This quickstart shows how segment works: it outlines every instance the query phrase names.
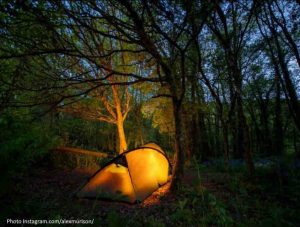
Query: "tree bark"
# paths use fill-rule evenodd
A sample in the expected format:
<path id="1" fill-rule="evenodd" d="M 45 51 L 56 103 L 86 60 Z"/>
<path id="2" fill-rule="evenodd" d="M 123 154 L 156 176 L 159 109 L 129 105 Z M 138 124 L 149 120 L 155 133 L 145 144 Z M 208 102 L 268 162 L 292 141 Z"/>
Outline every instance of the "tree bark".
<path id="1" fill-rule="evenodd" d="M 275 75 L 276 91 L 275 109 L 274 126 L 274 130 L 275 134 L 274 139 L 275 140 L 274 143 L 275 147 L 274 148 L 276 155 L 280 156 L 283 152 L 283 132 L 281 106 L 281 102 L 280 97 L 281 93 L 280 88 L 280 79 L 279 70 L 277 66 L 275 66 L 275 71 L 276 71 Z"/>
<path id="2" fill-rule="evenodd" d="M 119 121 L 118 119 L 117 126 L 119 138 L 119 154 L 120 154 L 127 150 L 127 144 L 125 134 L 124 128 L 123 121 L 121 118 Z"/>
<path id="3" fill-rule="evenodd" d="M 242 149 L 248 172 L 251 176 L 254 172 L 254 165 L 252 157 L 252 152 L 250 138 L 249 127 L 247 123 L 243 108 L 242 104 L 241 97 L 238 97 L 237 99 L 237 103 L 238 115 L 240 123 L 241 129 Z"/>
<path id="4" fill-rule="evenodd" d="M 229 162 L 229 148 L 228 131 L 228 127 L 227 122 L 226 124 L 222 118 L 221 121 L 222 126 L 223 140 L 223 145 L 224 159 L 224 163 L 226 168 L 228 168 Z M 222 117 L 223 119 L 223 116 Z"/>
<path id="5" fill-rule="evenodd" d="M 261 33 L 265 39 L 269 47 L 269 51 L 273 60 L 274 64 L 278 63 L 281 69 L 281 70 L 287 93 L 287 98 L 292 116 L 299 131 L 300 129 L 300 106 L 295 87 L 292 80 L 290 76 L 290 73 L 288 69 L 287 64 L 285 61 L 285 54 L 283 51 L 281 43 L 280 43 L 278 31 L 276 29 L 275 23 L 276 19 L 275 19 L 271 9 L 269 7 L 269 14 L 265 8 L 265 11 L 266 15 L 271 14 L 271 20 L 266 20 L 265 22 L 273 35 L 271 40 L 264 34 L 258 21 L 259 28 Z M 273 50 L 275 48 L 277 60 L 275 57 L 275 54 Z M 291 43 L 292 40 L 287 40 Z M 275 47 L 271 44 L 274 43 Z M 297 53 L 295 53 L 296 55 L 297 57 Z"/>
<path id="6" fill-rule="evenodd" d="M 124 116 L 123 118 L 121 103 L 118 92 L 118 87 L 116 86 L 112 86 L 112 89 L 114 100 L 116 112 L 116 123 L 118 131 L 119 141 L 119 154 L 120 154 L 127 150 L 127 145 L 124 128 Z"/>
<path id="7" fill-rule="evenodd" d="M 276 38 L 276 43 L 278 54 L 278 58 L 281 69 L 287 92 L 289 96 L 289 100 L 291 105 L 292 111 L 292 115 L 294 119 L 298 129 L 300 132 L 300 105 L 295 88 L 290 76 L 286 63 L 285 64 L 283 53 L 281 48 L 277 39 Z"/>
<path id="8" fill-rule="evenodd" d="M 174 113 L 175 127 L 175 146 L 176 154 L 173 173 L 173 178 L 171 184 L 171 189 L 172 191 L 176 191 L 179 187 L 183 177 L 184 173 L 185 150 L 184 144 L 184 135 L 182 121 L 182 103 L 175 97 L 174 96 L 172 100 L 173 102 Z"/>

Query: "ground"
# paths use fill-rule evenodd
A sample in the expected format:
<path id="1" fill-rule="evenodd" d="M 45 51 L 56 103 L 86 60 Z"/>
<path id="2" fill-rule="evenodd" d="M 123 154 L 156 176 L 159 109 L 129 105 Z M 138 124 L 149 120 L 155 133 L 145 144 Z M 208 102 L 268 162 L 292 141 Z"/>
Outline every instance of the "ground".
<path id="1" fill-rule="evenodd" d="M 0 197 L 1 207 L 1 221 L 5 222 L 7 218 L 28 219 L 94 219 L 95 226 L 145 226 L 167 226 L 175 223 L 179 226 L 193 225 L 200 226 L 226 226 L 237 225 L 242 223 L 246 226 L 259 223 L 261 225 L 268 224 L 286 224 L 290 226 L 298 222 L 297 213 L 291 214 L 291 212 L 298 212 L 298 198 L 288 196 L 282 197 L 277 193 L 264 194 L 265 188 L 249 186 L 243 187 L 243 182 L 239 179 L 237 174 L 231 174 L 220 171 L 205 171 L 195 168 L 187 168 L 182 189 L 176 194 L 167 192 L 171 183 L 167 183 L 140 204 L 134 204 L 88 199 L 78 199 L 73 195 L 97 169 L 80 168 L 70 169 L 55 168 L 45 165 L 33 167 L 26 175 L 21 173 L 13 178 L 5 195 Z M 279 207 L 271 210 L 274 205 Z M 281 220 L 276 220 L 276 215 Z"/>
<path id="2" fill-rule="evenodd" d="M 109 209 L 114 208 L 122 210 L 121 212 L 129 212 L 133 209 L 140 209 L 149 208 L 160 202 L 160 197 L 165 196 L 164 204 L 170 202 L 174 199 L 172 195 L 166 193 L 171 183 L 169 182 L 161 187 L 140 204 L 130 204 L 118 202 L 88 199 L 81 199 L 74 197 L 75 192 L 98 170 L 96 169 L 80 168 L 72 169 L 48 169 L 44 167 L 32 170 L 29 175 L 20 175 L 13 178 L 16 183 L 9 193 L 6 197 L 1 198 L 2 202 L 5 206 L 3 207 L 10 207 L 14 202 L 18 201 L 24 203 L 24 205 L 28 205 L 35 200 L 45 204 L 52 204 L 47 209 L 50 207 L 54 211 L 62 208 L 67 205 L 72 204 L 70 207 L 80 206 L 84 210 L 88 210 L 91 212 L 90 208 L 96 206 L 98 215 L 102 216 L 106 214 Z M 26 217 L 30 212 L 30 208 L 27 212 L 25 209 L 22 216 Z M 65 213 L 67 216 L 72 214 Z M 68 209 L 64 210 L 67 212 Z"/>
<path id="3" fill-rule="evenodd" d="M 144 216 L 151 215 L 157 216 L 162 207 L 168 208 L 173 204 L 176 199 L 175 195 L 168 192 L 170 181 L 160 188 L 140 204 L 131 204 L 116 202 L 88 199 L 78 199 L 73 195 L 97 169 L 78 168 L 74 169 L 62 169 L 60 168 L 54 169 L 43 166 L 31 170 L 27 175 L 21 174 L 13 179 L 15 184 L 11 185 L 11 189 L 7 195 L 1 198 L 2 209 L 5 208 L 2 214 L 8 213 L 10 218 L 38 218 L 45 217 L 49 214 L 48 218 L 87 218 L 94 217 L 100 220 L 105 219 L 112 210 L 125 215 L 137 215 L 137 212 L 142 212 Z M 192 172 L 186 175 L 185 184 L 191 184 L 196 174 Z M 211 183 L 204 182 L 204 186 L 212 187 Z"/>

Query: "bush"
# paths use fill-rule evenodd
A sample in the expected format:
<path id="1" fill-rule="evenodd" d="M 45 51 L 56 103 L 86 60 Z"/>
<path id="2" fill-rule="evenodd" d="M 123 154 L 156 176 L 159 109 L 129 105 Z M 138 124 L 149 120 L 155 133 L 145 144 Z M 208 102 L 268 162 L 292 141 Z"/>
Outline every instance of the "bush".
<path id="1" fill-rule="evenodd" d="M 0 129 L 2 133 L 0 133 L 0 145 L 1 149 L 0 158 L 0 169 L 2 176 L 0 182 L 3 187 L 0 193 L 6 190 L 8 190 L 9 180 L 12 176 L 20 176 L 27 170 L 29 166 L 37 160 L 42 158 L 47 153 L 50 148 L 55 146 L 59 141 L 51 131 L 47 122 L 35 122 L 30 119 L 28 111 L 16 110 L 15 111 L 7 110 L 0 116 Z"/>

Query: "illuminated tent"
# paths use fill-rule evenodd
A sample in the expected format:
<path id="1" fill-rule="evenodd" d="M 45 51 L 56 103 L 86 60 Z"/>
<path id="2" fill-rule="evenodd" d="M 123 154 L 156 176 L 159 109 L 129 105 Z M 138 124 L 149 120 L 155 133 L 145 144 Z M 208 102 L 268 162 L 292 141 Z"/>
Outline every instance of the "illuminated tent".
<path id="1" fill-rule="evenodd" d="M 95 173 L 77 194 L 78 197 L 85 198 L 103 198 L 133 203 L 137 201 L 142 201 L 150 195 L 162 185 L 168 181 L 170 164 L 165 154 L 159 146 L 153 143 L 150 143 L 138 148 L 122 153 Z"/>

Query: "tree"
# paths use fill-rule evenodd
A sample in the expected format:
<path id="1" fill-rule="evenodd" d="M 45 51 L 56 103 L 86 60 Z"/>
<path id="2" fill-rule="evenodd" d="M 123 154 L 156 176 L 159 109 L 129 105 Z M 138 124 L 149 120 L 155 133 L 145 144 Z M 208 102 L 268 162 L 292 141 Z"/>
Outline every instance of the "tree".
<path id="1" fill-rule="evenodd" d="M 241 59 L 245 36 L 253 17 L 253 13 L 256 7 L 255 3 L 251 4 L 249 11 L 242 15 L 242 19 L 238 22 L 238 10 L 242 9 L 242 5 L 232 3 L 227 3 L 228 12 L 219 5 L 216 5 L 216 12 L 211 16 L 211 21 L 208 25 L 211 30 L 224 50 L 226 58 L 226 64 L 229 77 L 228 76 L 229 85 L 232 86 L 231 102 L 235 103 L 235 107 L 237 115 L 236 150 L 241 151 L 245 158 L 249 172 L 253 174 L 254 168 L 252 157 L 252 151 L 250 139 L 249 128 L 245 115 L 242 93 L 243 95 L 242 87 L 243 77 L 241 69 Z M 229 26 L 226 14 L 227 12 L 230 16 L 232 22 Z"/>
<path id="2" fill-rule="evenodd" d="M 124 122 L 127 116 L 130 109 L 130 95 L 127 87 L 121 87 L 118 85 L 112 85 L 108 88 L 100 87 L 92 90 L 83 100 L 77 101 L 75 103 L 64 106 L 61 107 L 63 112 L 65 112 L 80 116 L 86 119 L 100 121 L 104 121 L 116 125 L 119 138 L 119 154 L 120 154 L 127 150 L 127 145 L 124 127 Z M 117 81 L 114 77 L 110 77 L 109 81 L 113 83 Z"/>
<path id="3" fill-rule="evenodd" d="M 256 16 L 256 21 L 258 25 L 260 33 L 264 38 L 266 42 L 268 47 L 268 51 L 271 57 L 273 64 L 279 65 L 280 69 L 281 80 L 286 90 L 286 96 L 292 116 L 297 126 L 298 130 L 300 130 L 300 107 L 298 97 L 293 80 L 292 79 L 291 74 L 288 68 L 286 59 L 287 57 L 287 53 L 284 47 L 286 42 L 288 43 L 287 48 L 289 48 L 292 52 L 295 57 L 299 67 L 300 67 L 299 60 L 299 54 L 297 46 L 292 35 L 290 31 L 288 31 L 287 24 L 285 17 L 277 1 L 275 1 L 274 4 L 267 2 L 261 5 L 260 14 Z M 274 9 L 279 12 L 280 18 L 276 17 L 273 11 Z M 279 32 L 279 28 L 283 31 Z"/>
<path id="4" fill-rule="evenodd" d="M 192 5 L 183 2 L 175 3 L 171 1 L 157 1 L 152 4 L 146 1 L 131 2 L 126 0 L 124 1 L 117 1 L 120 13 L 127 16 L 121 19 L 113 15 L 107 13 L 106 8 L 95 4 L 93 6 L 103 17 L 107 22 L 118 30 L 130 41 L 144 48 L 156 61 L 158 65 L 158 76 L 162 73 L 169 88 L 169 93 L 165 95 L 172 99 L 174 119 L 175 123 L 176 159 L 172 182 L 172 188 L 176 189 L 180 183 L 184 170 L 184 164 L 185 146 L 183 124 L 182 116 L 183 112 L 183 102 L 185 94 L 187 73 L 186 66 L 186 57 L 187 51 L 195 37 L 190 32 L 190 27 L 187 19 L 194 13 L 198 14 L 199 24 L 196 29 L 200 33 L 207 16 L 210 12 L 210 5 L 205 2 L 200 5 L 194 4 L 195 8 L 191 7 Z M 116 2 L 108 1 L 108 4 L 113 4 Z M 196 8 L 196 11 L 192 11 Z"/>
<path id="5" fill-rule="evenodd" d="M 91 88 L 97 88 L 91 90 L 84 98 L 82 102 L 76 102 L 66 107 L 62 106 L 63 110 L 69 113 L 75 114 L 87 119 L 102 121 L 116 125 L 119 139 L 119 154 L 120 154 L 127 150 L 127 144 L 124 127 L 124 121 L 125 121 L 130 109 L 130 95 L 128 86 L 125 84 L 126 79 L 120 76 L 114 75 L 113 71 L 119 69 L 114 69 L 114 67 L 121 67 L 124 74 L 125 73 L 130 73 L 133 67 L 131 66 L 132 60 L 128 54 L 122 53 L 115 56 L 109 56 L 106 58 L 101 58 L 99 59 L 102 69 L 96 68 L 84 63 L 78 65 L 78 70 L 81 73 L 91 71 L 91 73 L 85 75 L 89 81 L 75 88 L 85 90 L 87 86 Z M 98 46 L 98 54 L 104 56 L 105 56 L 107 51 L 104 46 L 105 40 L 101 42 L 93 44 Z M 95 87 L 98 85 L 93 81 L 105 79 L 110 85 L 109 87 Z M 117 83 L 124 83 L 122 87 Z M 110 48 L 112 48 L 112 43 L 110 43 Z M 122 64 L 118 63 L 120 60 Z M 121 42 L 119 45 L 122 46 Z"/>

